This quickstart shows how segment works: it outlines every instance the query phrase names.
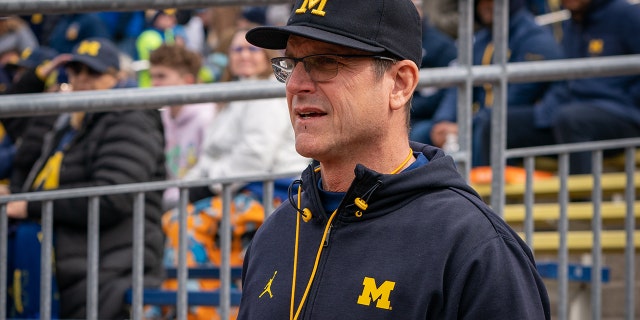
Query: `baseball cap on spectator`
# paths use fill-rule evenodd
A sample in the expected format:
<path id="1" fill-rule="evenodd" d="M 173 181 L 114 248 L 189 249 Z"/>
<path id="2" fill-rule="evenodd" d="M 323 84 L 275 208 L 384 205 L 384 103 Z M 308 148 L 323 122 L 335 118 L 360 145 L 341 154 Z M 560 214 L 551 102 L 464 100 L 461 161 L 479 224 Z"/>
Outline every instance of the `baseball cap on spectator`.
<path id="1" fill-rule="evenodd" d="M 58 55 L 57 51 L 51 48 L 43 46 L 40 46 L 35 48 L 27 48 L 23 50 L 18 61 L 7 63 L 7 67 L 13 68 L 22 67 L 27 69 L 31 69 L 35 68 L 46 61 L 54 59 Z"/>
<path id="2" fill-rule="evenodd" d="M 152 16 L 150 20 L 150 24 L 154 25 L 153 24 L 160 15 L 164 15 L 177 17 L 177 9 L 173 8 L 168 8 L 166 9 L 154 11 Z"/>
<path id="3" fill-rule="evenodd" d="M 260 25 L 266 25 L 266 7 L 262 6 L 249 6 L 243 8 L 241 13 L 243 18 L 250 22 Z"/>
<path id="4" fill-rule="evenodd" d="M 422 34 L 420 18 L 416 8 L 411 0 L 359 0 L 337 1 L 315 1 L 297 0 L 286 26 L 263 26 L 252 29 L 246 34 L 246 38 L 251 44 L 268 49 L 285 49 L 289 35 L 295 35 L 329 43 L 335 44 L 395 58 L 413 60 L 420 67 L 422 56 Z"/>
<path id="5" fill-rule="evenodd" d="M 91 69 L 100 73 L 105 73 L 116 72 L 120 69 L 119 56 L 119 51 L 115 45 L 110 40 L 103 38 L 88 38 L 76 45 L 72 51 L 72 58 L 67 63 L 67 65 L 75 62 L 84 64 Z"/>

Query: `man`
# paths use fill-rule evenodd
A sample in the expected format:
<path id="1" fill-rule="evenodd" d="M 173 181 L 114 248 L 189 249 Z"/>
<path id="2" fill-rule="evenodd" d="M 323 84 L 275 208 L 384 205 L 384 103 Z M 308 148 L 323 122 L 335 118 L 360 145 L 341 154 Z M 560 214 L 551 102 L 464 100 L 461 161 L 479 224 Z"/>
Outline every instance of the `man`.
<path id="1" fill-rule="evenodd" d="M 285 57 L 272 59 L 277 78 L 285 83 L 290 115 L 296 136 L 296 148 L 299 153 L 315 160 L 303 173 L 288 202 L 275 211 L 258 231 L 246 254 L 243 269 L 243 294 L 239 319 L 541 319 L 550 318 L 547 293 L 528 247 L 499 217 L 489 209 L 457 173 L 453 160 L 438 148 L 408 141 L 409 102 L 418 82 L 418 66 L 421 60 L 421 24 L 416 8 L 410 0 L 365 0 L 313 2 L 298 0 L 285 27 L 257 27 L 247 34 L 248 41 L 255 45 L 272 49 L 284 49 Z"/>
<path id="2" fill-rule="evenodd" d="M 601 77 L 568 80 L 557 84 L 544 98 L 535 111 L 535 130 L 539 131 L 551 128 L 558 143 L 572 143 L 636 137 L 640 136 L 640 74 L 627 76 Z M 571 19 L 565 22 L 562 43 L 567 58 L 580 58 L 640 54 L 640 42 L 637 37 L 640 32 L 640 5 L 631 3 L 625 0 L 564 0 L 561 5 L 571 12 Z M 570 155 L 570 173 L 575 174 L 591 173 L 591 152 L 583 152 Z M 531 118 L 522 120 L 523 125 L 531 127 Z"/>

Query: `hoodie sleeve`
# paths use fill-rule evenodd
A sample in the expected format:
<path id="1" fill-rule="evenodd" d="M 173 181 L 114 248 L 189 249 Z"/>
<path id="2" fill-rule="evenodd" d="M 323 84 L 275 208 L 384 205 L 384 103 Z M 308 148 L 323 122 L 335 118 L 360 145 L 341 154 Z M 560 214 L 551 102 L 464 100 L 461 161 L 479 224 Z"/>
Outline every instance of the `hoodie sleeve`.
<path id="1" fill-rule="evenodd" d="M 496 237 L 490 241 L 480 244 L 467 259 L 467 264 L 462 266 L 451 287 L 451 297 L 459 297 L 459 306 L 458 315 L 460 319 L 493 319 L 498 315 L 508 315 L 512 319 L 550 319 L 549 302 L 545 287 L 540 277 L 537 276 L 536 266 L 531 257 L 527 256 L 515 239 L 504 237 Z"/>

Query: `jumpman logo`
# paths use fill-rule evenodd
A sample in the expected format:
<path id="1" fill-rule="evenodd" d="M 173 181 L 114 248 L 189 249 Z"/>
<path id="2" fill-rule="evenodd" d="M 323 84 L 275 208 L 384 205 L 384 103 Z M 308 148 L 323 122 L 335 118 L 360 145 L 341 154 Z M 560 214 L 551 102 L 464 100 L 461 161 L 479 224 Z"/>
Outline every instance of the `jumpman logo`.
<path id="1" fill-rule="evenodd" d="M 266 293 L 268 293 L 270 298 L 274 298 L 273 297 L 271 290 L 271 285 L 277 273 L 277 271 L 275 271 L 273 276 L 270 279 L 264 288 L 263 292 L 259 295 L 259 299 L 260 298 Z"/>

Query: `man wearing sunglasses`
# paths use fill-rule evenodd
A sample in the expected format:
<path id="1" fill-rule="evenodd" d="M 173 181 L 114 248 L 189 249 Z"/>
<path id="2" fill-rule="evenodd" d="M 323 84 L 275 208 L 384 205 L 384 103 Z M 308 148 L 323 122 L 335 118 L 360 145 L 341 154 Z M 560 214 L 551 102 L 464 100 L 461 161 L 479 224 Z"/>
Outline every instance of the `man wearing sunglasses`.
<path id="1" fill-rule="evenodd" d="M 290 116 L 296 137 L 296 149 L 302 155 L 315 160 L 291 188 L 289 200 L 276 210 L 257 232 L 245 256 L 243 271 L 243 291 L 239 319 L 442 319 L 550 319 L 548 297 L 529 248 L 503 220 L 488 208 L 458 173 L 451 158 L 435 147 L 408 141 L 410 99 L 418 83 L 418 66 L 421 60 L 421 26 L 417 10 L 411 0 L 380 0 L 320 1 L 297 0 L 286 27 L 258 27 L 248 32 L 245 38 L 254 45 L 270 49 L 284 49 L 284 56 L 272 59 L 275 76 L 285 84 Z"/>

